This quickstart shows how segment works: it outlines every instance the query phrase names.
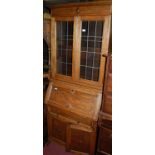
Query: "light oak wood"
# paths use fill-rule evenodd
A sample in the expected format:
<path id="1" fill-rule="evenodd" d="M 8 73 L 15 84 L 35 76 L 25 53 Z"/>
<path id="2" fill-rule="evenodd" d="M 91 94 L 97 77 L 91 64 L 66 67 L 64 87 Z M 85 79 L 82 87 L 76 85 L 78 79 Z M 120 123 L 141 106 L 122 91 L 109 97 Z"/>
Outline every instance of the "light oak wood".
<path id="1" fill-rule="evenodd" d="M 102 48 L 101 53 L 102 53 L 101 57 L 102 55 L 100 62 L 100 71 L 99 82 L 102 83 L 103 83 L 104 79 L 105 67 L 106 57 L 108 54 L 109 44 L 110 32 L 111 20 L 111 16 L 106 16 L 105 18 L 103 32 L 102 44 Z"/>
<path id="2" fill-rule="evenodd" d="M 54 78 L 56 73 L 56 66 L 57 68 L 56 63 L 56 25 L 55 18 L 52 17 L 51 20 L 51 37 L 52 35 L 51 40 L 51 78 Z"/>
<path id="3" fill-rule="evenodd" d="M 106 56 L 108 50 L 110 30 L 111 14 L 111 1 L 98 2 L 88 3 L 81 3 L 62 5 L 58 5 L 52 6 L 51 31 L 51 49 L 52 53 L 51 60 L 51 69 L 52 75 L 50 78 L 50 83 L 45 97 L 46 103 L 48 109 L 49 135 L 49 139 L 54 139 L 58 142 L 62 143 L 66 145 L 66 150 L 71 151 L 77 152 L 80 154 L 85 154 L 94 155 L 96 140 L 97 125 L 98 117 L 101 105 L 103 84 L 105 65 L 107 57 Z M 99 77 L 99 81 L 95 81 L 83 79 L 80 78 L 81 39 L 81 29 L 83 20 L 90 21 L 99 21 L 99 20 L 104 22 L 101 54 L 100 65 Z M 74 21 L 73 39 L 72 62 L 72 76 L 68 76 L 62 75 L 57 73 L 57 65 L 56 63 L 57 59 L 56 24 L 57 21 Z M 102 57 L 103 54 L 106 57 Z M 97 51 L 100 49 L 96 49 Z"/>
<path id="4" fill-rule="evenodd" d="M 74 81 L 77 81 L 79 79 L 80 71 L 80 65 L 79 67 L 80 62 L 80 58 L 81 42 L 81 18 L 79 16 L 75 16 L 77 17 L 74 17 L 74 27 L 73 42 L 73 54 L 72 67 L 73 65 L 72 70 L 72 75 L 73 73 L 72 77 Z"/>

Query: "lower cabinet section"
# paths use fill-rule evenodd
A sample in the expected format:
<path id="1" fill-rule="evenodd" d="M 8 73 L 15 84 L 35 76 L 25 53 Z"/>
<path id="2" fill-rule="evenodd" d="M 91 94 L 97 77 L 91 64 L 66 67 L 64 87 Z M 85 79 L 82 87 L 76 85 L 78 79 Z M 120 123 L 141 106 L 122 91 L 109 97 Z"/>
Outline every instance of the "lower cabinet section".
<path id="1" fill-rule="evenodd" d="M 48 134 L 49 140 L 52 140 L 57 141 L 57 142 L 66 146 L 66 151 L 70 151 L 75 152 L 78 154 L 89 155 L 94 155 L 95 153 L 95 152 L 96 132 L 93 128 L 83 124 L 77 122 L 73 120 L 59 115 L 59 116 L 52 114 L 48 113 Z"/>
<path id="2" fill-rule="evenodd" d="M 67 130 L 67 142 L 66 146 L 68 151 L 71 151 L 76 152 L 81 154 L 85 154 L 94 155 L 95 151 L 95 144 L 96 138 L 96 134 L 91 128 L 82 126 L 83 125 L 80 124 L 76 125 L 70 125 Z"/>

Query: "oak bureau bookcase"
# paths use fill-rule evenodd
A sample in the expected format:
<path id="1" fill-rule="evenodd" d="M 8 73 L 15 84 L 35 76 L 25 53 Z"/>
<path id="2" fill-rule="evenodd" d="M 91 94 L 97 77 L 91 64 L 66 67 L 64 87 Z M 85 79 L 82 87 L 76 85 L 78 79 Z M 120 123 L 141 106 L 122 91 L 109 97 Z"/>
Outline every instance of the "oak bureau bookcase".
<path id="1" fill-rule="evenodd" d="M 74 3 L 57 5 L 51 6 L 51 68 L 50 83 L 46 94 L 45 101 L 48 108 L 48 112 L 47 116 L 48 120 L 48 139 L 57 141 L 66 147 L 66 150 L 76 152 L 82 154 L 87 154 L 94 155 L 95 151 L 97 122 L 101 105 L 104 76 L 106 57 L 108 54 L 108 49 L 110 32 L 111 18 L 111 1 L 104 1 L 102 2 Z"/>

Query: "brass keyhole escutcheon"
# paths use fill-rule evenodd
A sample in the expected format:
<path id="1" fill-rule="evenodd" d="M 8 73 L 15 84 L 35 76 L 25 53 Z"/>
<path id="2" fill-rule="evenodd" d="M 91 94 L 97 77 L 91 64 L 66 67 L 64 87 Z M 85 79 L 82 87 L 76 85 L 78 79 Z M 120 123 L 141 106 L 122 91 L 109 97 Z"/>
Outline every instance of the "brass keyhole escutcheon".
<path id="1" fill-rule="evenodd" d="M 77 16 L 80 12 L 80 9 L 78 7 L 76 10 Z"/>

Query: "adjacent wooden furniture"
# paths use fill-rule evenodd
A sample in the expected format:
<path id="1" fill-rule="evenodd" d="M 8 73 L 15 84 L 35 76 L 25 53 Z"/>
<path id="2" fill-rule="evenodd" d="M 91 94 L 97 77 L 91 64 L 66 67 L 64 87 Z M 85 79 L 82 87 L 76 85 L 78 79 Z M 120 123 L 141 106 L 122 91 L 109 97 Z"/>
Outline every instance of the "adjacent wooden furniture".
<path id="1" fill-rule="evenodd" d="M 99 131 L 97 147 L 97 155 L 111 155 L 112 153 L 112 57 L 110 53 L 107 59 L 106 67 L 105 80 L 104 86 L 103 97 L 101 111 L 99 115 L 99 122 L 98 120 Z"/>
<path id="2" fill-rule="evenodd" d="M 48 109 L 47 120 L 48 118 L 48 136 L 49 140 L 54 140 L 65 146 L 67 151 L 71 151 L 83 154 L 95 155 L 96 136 L 98 116 L 100 110 L 102 97 L 102 92 L 106 59 L 108 53 L 111 19 L 111 1 L 104 1 L 102 2 L 81 3 L 57 5 L 51 7 L 51 48 L 52 52 L 51 57 L 51 76 L 45 99 Z"/>
<path id="3" fill-rule="evenodd" d="M 47 122 L 47 108 L 45 104 L 44 103 L 45 96 L 49 81 L 50 77 L 50 57 L 51 41 L 51 17 L 49 13 L 44 13 L 43 16 L 43 141 L 44 145 L 46 143 L 48 139 Z"/>
<path id="4" fill-rule="evenodd" d="M 44 49 L 43 56 L 43 69 L 44 75 L 43 73 L 43 78 L 48 78 L 49 80 L 50 76 L 50 61 L 51 45 L 51 18 L 50 14 L 45 12 L 43 15 L 43 41 L 44 39 L 43 45 Z"/>

